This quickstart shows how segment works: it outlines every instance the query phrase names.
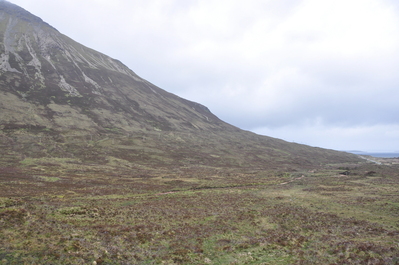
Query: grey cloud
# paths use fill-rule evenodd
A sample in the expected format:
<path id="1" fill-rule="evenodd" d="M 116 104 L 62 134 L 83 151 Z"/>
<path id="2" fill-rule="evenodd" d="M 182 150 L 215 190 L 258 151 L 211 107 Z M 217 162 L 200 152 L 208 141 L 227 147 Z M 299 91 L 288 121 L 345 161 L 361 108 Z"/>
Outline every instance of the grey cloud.
<path id="1" fill-rule="evenodd" d="M 132 1 L 122 0 L 111 2 L 89 0 L 85 1 L 13 0 L 17 3 L 39 16 L 62 32 L 83 44 L 120 60 L 142 77 L 170 92 L 205 105 L 220 118 L 236 126 L 289 140 L 302 139 L 308 144 L 323 146 L 323 134 L 328 138 L 336 138 L 334 142 L 350 143 L 350 131 L 358 133 L 359 145 L 363 135 L 357 130 L 363 130 L 365 146 L 374 139 L 371 133 L 383 132 L 398 125 L 399 67 L 399 5 L 393 0 L 371 0 L 352 12 L 350 16 L 340 16 L 341 11 L 349 12 L 348 8 L 356 8 L 355 1 L 347 3 L 328 0 L 324 2 L 304 0 L 262 1 L 249 0 L 244 5 L 242 1 L 190 1 L 174 0 L 170 1 L 144 0 Z M 397 137 L 391 136 L 380 140 L 381 145 L 387 145 L 387 139 L 399 143 L 399 132 Z M 339 5 L 331 14 L 322 15 L 326 12 L 324 5 Z M 369 19 L 372 13 L 373 21 L 361 24 L 365 18 Z M 63 16 L 53 10 L 63 10 Z M 73 14 L 75 19 L 71 21 L 69 14 Z"/>

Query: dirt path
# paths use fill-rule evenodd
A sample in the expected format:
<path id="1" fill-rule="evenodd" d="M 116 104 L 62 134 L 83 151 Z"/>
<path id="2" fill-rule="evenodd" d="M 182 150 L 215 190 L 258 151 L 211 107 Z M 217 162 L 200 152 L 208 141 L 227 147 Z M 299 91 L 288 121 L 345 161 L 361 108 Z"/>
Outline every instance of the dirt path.
<path id="1" fill-rule="evenodd" d="M 295 178 L 287 182 L 281 183 L 278 185 L 285 185 L 293 182 L 297 180 L 303 179 L 305 177 L 303 174 L 301 177 Z"/>

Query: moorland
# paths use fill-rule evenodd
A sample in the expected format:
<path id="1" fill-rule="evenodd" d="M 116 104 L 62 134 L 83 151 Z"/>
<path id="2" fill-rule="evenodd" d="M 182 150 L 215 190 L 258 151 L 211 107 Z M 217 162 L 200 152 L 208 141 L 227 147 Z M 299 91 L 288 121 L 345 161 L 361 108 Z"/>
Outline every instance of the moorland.
<path id="1" fill-rule="evenodd" d="M 295 264 L 399 264 L 399 166 L 397 160 L 364 159 L 352 154 L 292 143 L 242 130 L 221 120 L 203 105 L 181 98 L 158 87 L 140 77 L 121 62 L 78 43 L 27 11 L 7 1 L 0 2 L 0 264 Z"/>
<path id="2" fill-rule="evenodd" d="M 0 264 L 399 264 L 399 166 L 394 159 L 389 160 L 379 159 L 380 165 L 366 160 L 356 163 L 326 164 L 302 170 L 284 170 L 238 166 L 225 166 L 193 164 L 166 166 L 133 162 L 113 156 L 104 156 L 100 163 L 96 163 L 88 157 L 40 157 L 18 156 L 11 147 L 2 154 L 0 170 Z"/>

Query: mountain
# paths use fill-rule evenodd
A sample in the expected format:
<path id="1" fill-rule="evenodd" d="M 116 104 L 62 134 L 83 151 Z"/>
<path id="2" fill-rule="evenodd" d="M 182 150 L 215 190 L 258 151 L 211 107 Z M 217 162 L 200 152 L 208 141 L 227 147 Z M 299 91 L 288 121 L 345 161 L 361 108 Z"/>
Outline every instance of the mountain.
<path id="1" fill-rule="evenodd" d="M 133 131 L 138 128 L 152 130 L 156 128 L 164 130 L 220 129 L 224 130 L 228 128 L 205 107 L 199 104 L 182 99 L 160 89 L 139 77 L 120 62 L 81 45 L 61 34 L 55 29 L 22 9 L 7 2 L 1 2 L 1 32 L 2 38 L 0 66 L 1 76 L 0 80 L 5 101 L 13 104 L 4 104 L 8 115 L 2 118 L 7 127 L 17 125 L 45 126 L 47 128 L 61 130 L 82 130 L 90 132 L 103 131 L 108 128 L 116 128 L 126 131 Z"/>
<path id="2" fill-rule="evenodd" d="M 95 163 L 107 163 L 111 157 L 131 162 L 168 166 L 202 165 L 235 167 L 298 168 L 312 167 L 324 163 L 356 162 L 360 159 L 352 154 L 291 143 L 245 131 L 224 122 L 217 117 L 205 106 L 179 97 L 163 90 L 138 76 L 121 62 L 82 45 L 62 34 L 41 19 L 21 8 L 6 1 L 0 1 L 0 145 L 2 145 L 4 161 L 19 161 L 27 157 L 75 157 Z"/>

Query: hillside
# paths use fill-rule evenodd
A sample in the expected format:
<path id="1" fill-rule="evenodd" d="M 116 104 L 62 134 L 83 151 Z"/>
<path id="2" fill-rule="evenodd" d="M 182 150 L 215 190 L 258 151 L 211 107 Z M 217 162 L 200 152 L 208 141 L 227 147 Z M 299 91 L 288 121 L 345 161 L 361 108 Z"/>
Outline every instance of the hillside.
<path id="1" fill-rule="evenodd" d="M 206 107 L 171 94 L 142 79 L 120 62 L 71 40 L 37 17 L 11 3 L 0 0 L 0 264 L 199 264 L 267 264 L 280 265 L 303 264 L 399 264 L 399 196 L 399 166 L 395 159 L 362 160 L 356 155 L 293 143 L 245 131 L 222 121 Z"/>
<path id="2" fill-rule="evenodd" d="M 119 61 L 84 46 L 65 36 L 39 18 L 17 6 L 5 1 L 0 1 L 0 144 L 4 150 L 2 154 L 5 161 L 18 161 L 25 157 L 75 157 L 93 163 L 104 163 L 113 157 L 131 162 L 157 166 L 166 166 L 207 165 L 212 166 L 278 168 L 291 169 L 313 167 L 321 164 L 359 161 L 358 157 L 351 154 L 291 143 L 245 131 L 224 122 L 217 117 L 205 106 L 189 101 L 167 92 L 141 78 Z"/>

